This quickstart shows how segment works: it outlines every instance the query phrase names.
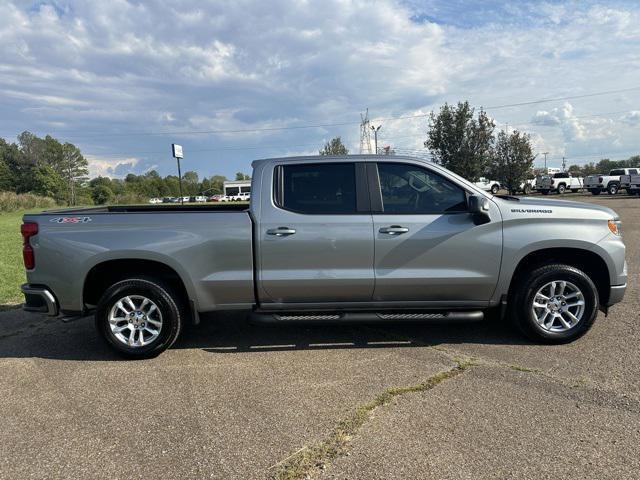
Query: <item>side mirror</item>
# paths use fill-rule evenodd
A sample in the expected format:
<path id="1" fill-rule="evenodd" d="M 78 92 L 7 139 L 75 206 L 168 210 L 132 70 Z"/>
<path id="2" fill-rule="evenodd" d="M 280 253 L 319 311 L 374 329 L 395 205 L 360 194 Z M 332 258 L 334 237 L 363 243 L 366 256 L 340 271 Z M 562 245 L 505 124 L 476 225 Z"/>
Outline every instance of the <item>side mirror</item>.
<path id="1" fill-rule="evenodd" d="M 479 225 L 490 222 L 489 207 L 489 201 L 487 198 L 475 195 L 472 195 L 468 197 L 469 211 L 472 215 L 475 224 Z"/>

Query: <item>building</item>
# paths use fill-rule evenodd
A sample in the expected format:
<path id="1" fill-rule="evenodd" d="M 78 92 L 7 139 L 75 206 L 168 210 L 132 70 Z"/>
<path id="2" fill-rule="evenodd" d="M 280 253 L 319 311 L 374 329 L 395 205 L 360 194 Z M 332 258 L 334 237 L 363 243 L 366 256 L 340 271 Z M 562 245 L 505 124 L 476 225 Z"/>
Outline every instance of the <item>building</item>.
<path id="1" fill-rule="evenodd" d="M 242 180 L 240 181 L 225 181 L 223 185 L 225 195 L 230 196 L 237 195 L 238 193 L 251 192 L 251 180 Z"/>

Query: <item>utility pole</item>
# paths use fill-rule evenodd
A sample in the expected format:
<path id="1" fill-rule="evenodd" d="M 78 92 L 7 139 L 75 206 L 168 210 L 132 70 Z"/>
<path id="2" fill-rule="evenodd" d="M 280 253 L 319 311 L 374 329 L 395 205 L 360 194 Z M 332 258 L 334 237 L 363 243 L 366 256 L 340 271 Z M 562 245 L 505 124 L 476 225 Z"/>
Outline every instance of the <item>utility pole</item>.
<path id="1" fill-rule="evenodd" d="M 547 169 L 547 156 L 549 152 L 542 152 L 542 153 L 544 156 L 544 164 L 545 172 Z"/>
<path id="2" fill-rule="evenodd" d="M 562 158 L 562 171 L 564 172 L 566 169 L 566 160 L 564 156 Z"/>
<path id="3" fill-rule="evenodd" d="M 376 127 L 375 128 L 372 124 L 371 127 L 371 129 L 374 133 L 374 143 L 375 149 L 374 153 L 377 155 L 378 154 L 377 139 L 377 134 L 381 127 L 381 125 L 379 125 Z"/>
<path id="4" fill-rule="evenodd" d="M 182 181 L 180 165 L 180 160 L 183 156 L 182 146 L 177 144 L 172 144 L 172 149 L 173 157 L 176 158 L 177 162 L 179 182 L 179 188 L 180 200 L 182 205 L 184 204 L 184 200 L 182 192 Z"/>

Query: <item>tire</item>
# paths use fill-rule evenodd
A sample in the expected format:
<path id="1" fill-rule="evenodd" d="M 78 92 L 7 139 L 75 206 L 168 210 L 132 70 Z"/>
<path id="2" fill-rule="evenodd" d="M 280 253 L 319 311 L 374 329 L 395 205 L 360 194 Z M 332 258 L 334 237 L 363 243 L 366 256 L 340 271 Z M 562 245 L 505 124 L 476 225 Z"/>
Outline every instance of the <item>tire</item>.
<path id="1" fill-rule="evenodd" d="M 134 359 L 153 358 L 171 346 L 179 336 L 185 316 L 184 309 L 179 297 L 167 286 L 153 278 L 138 277 L 123 280 L 114 284 L 105 291 L 97 306 L 95 316 L 95 324 L 99 333 L 109 346 L 125 357 Z M 123 318 L 111 323 L 110 318 Z M 133 314 L 135 318 L 128 316 L 126 312 Z M 126 297 L 133 302 L 133 306 L 128 302 Z M 121 301 L 121 308 L 117 305 Z M 145 298 L 149 303 L 144 303 Z"/>
<path id="2" fill-rule="evenodd" d="M 549 194 L 549 190 L 540 190 L 543 195 L 547 195 Z"/>
<path id="3" fill-rule="evenodd" d="M 607 188 L 607 191 L 609 195 L 615 195 L 617 194 L 619 189 L 619 185 L 614 183 L 615 184 L 609 184 Z"/>
<path id="4" fill-rule="evenodd" d="M 496 195 L 499 191 L 500 188 L 499 187 L 497 184 L 493 184 L 495 185 L 492 185 L 491 190 L 490 190 L 493 195 Z"/>
<path id="5" fill-rule="evenodd" d="M 566 185 L 562 184 L 560 184 L 557 189 L 558 194 L 562 195 L 563 194 L 565 193 L 566 189 Z"/>
<path id="6" fill-rule="evenodd" d="M 523 191 L 524 195 L 529 195 L 531 192 L 531 186 L 527 184 L 523 187 Z"/>
<path id="7" fill-rule="evenodd" d="M 594 189 L 590 190 L 591 194 L 596 196 L 599 195 L 600 195 L 601 191 L 598 189 Z"/>
<path id="8" fill-rule="evenodd" d="M 561 264 L 553 264 L 539 267 L 514 279 L 514 288 L 509 300 L 509 308 L 510 316 L 515 325 L 522 333 L 535 342 L 551 344 L 559 344 L 574 341 L 586 333 L 592 327 L 597 315 L 599 302 L 597 288 L 589 277 L 582 271 L 572 266 Z M 555 287 L 557 294 L 562 288 L 561 282 L 567 284 L 564 288 L 566 297 L 560 295 L 558 300 L 553 300 L 555 296 L 549 295 L 552 282 L 556 282 Z M 573 301 L 581 298 L 583 303 L 581 312 L 580 305 L 567 307 Z M 537 295 L 541 291 L 553 301 L 548 303 Z M 579 321 L 573 321 L 563 309 L 568 309 Z M 565 322 L 569 323 L 569 328 L 556 316 L 560 313 Z M 534 300 L 539 304 L 547 304 L 543 307 L 534 307 Z M 576 291 L 580 292 L 581 296 L 572 296 Z M 540 324 L 536 318 L 545 317 Z"/>

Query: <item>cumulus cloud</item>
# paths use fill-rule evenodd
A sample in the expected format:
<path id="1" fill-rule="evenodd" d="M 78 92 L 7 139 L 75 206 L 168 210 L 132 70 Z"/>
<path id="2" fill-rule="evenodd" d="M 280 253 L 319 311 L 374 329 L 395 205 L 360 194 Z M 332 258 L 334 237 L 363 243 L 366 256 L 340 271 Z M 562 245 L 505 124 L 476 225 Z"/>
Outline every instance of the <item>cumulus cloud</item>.
<path id="1" fill-rule="evenodd" d="M 174 173 L 167 145 L 174 141 L 184 144 L 187 165 L 207 175 L 247 170 L 252 157 L 317 151 L 325 140 L 340 134 L 353 152 L 358 150 L 358 113 L 369 107 L 373 119 L 426 113 L 447 101 L 470 100 L 475 106 L 490 106 L 636 86 L 640 58 L 640 39 L 636 26 L 640 20 L 640 6 L 632 4 L 602 5 L 595 1 L 558 3 L 530 2 L 478 4 L 474 2 L 437 0 L 403 1 L 328 0 L 321 2 L 296 2 L 288 0 L 207 3 L 194 0 L 133 2 L 124 0 L 99 1 L 59 0 L 50 2 L 4 2 L 0 19 L 0 132 L 6 137 L 27 129 L 75 142 L 97 162 L 92 172 L 141 171 L 155 164 L 162 174 Z M 575 101 L 570 106 L 555 103 L 489 111 L 499 122 L 513 124 L 524 121 L 550 150 L 578 154 L 595 149 L 639 147 L 633 115 L 606 121 L 582 119 L 587 114 L 640 107 L 640 91 Z M 414 120 L 384 121 L 381 141 L 399 149 L 421 149 L 427 120 L 420 116 Z M 322 127 L 287 130 L 281 128 L 317 124 Z M 227 133 L 187 133 L 234 130 Z"/>

